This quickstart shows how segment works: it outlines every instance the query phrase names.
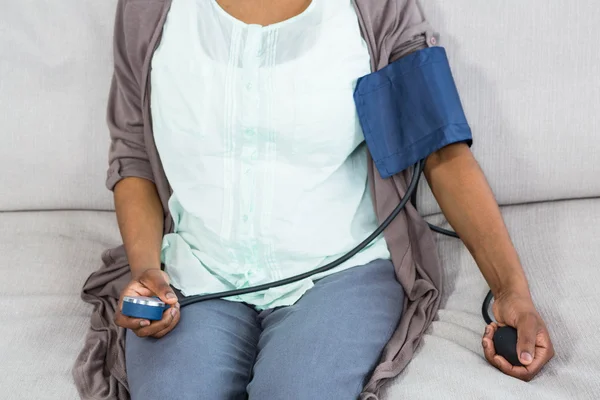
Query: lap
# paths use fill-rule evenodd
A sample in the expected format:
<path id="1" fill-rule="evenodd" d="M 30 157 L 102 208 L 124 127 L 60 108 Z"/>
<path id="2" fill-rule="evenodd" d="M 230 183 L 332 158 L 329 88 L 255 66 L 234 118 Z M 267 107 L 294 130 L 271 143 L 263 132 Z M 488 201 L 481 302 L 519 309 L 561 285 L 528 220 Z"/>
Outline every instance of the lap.
<path id="1" fill-rule="evenodd" d="M 403 308 L 404 295 L 401 286 L 396 280 L 393 266 L 389 260 L 378 260 L 365 266 L 357 267 L 331 275 L 317 282 L 295 305 L 264 312 L 260 316 L 263 331 L 258 342 L 258 353 L 251 383 L 247 386 L 250 400 L 259 399 L 285 400 L 290 399 L 356 399 L 379 360 L 382 351 L 399 322 Z"/>
<path id="2" fill-rule="evenodd" d="M 132 400 L 142 399 L 147 400 L 173 398 L 186 399 L 245 399 L 247 386 L 255 359 L 260 327 L 255 310 L 244 304 L 221 300 L 213 300 L 187 306 L 181 309 L 181 318 L 179 324 L 167 335 L 161 339 L 139 338 L 129 330 L 126 336 L 126 363 L 129 386 Z"/>

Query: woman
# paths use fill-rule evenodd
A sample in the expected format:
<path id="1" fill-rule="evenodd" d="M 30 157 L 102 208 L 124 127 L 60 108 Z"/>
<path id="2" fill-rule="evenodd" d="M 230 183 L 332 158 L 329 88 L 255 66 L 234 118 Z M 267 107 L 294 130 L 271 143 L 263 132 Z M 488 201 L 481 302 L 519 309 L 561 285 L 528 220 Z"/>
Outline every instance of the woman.
<path id="1" fill-rule="evenodd" d="M 117 214 L 132 278 L 120 296 L 158 296 L 170 306 L 159 322 L 126 317 L 117 310 L 115 323 L 127 329 L 125 350 L 130 394 L 133 399 L 339 399 L 374 398 L 382 380 L 400 372 L 389 364 L 407 362 L 417 338 L 407 327 L 407 319 L 420 318 L 411 306 L 424 301 L 399 273 L 407 259 L 413 272 L 420 260 L 426 269 L 437 262 L 434 255 L 424 254 L 431 235 L 421 232 L 420 242 L 407 246 L 408 259 L 400 255 L 394 237 L 409 237 L 424 226 L 413 208 L 363 251 L 330 272 L 286 286 L 236 297 L 197 303 L 181 309 L 172 285 L 184 296 L 254 286 L 312 270 L 346 253 L 377 228 L 377 215 L 394 201 L 374 199 L 370 190 L 401 180 L 384 180 L 372 169 L 352 95 L 357 79 L 409 54 L 436 43 L 414 0 L 351 1 L 347 0 L 169 0 L 142 2 L 121 0 L 117 16 L 115 70 L 109 112 L 112 141 L 108 187 L 114 190 Z M 470 135 L 459 136 L 426 158 L 425 175 L 446 217 L 472 253 L 495 296 L 494 314 L 498 322 L 516 327 L 519 332 L 518 354 L 523 367 L 514 367 L 495 353 L 492 337 L 497 325 L 488 326 L 482 340 L 487 361 L 505 373 L 525 381 L 533 378 L 554 353 L 547 330 L 532 302 L 527 281 L 490 189 L 468 146 Z M 132 62 L 136 54 L 147 51 L 151 55 Z M 422 324 L 421 334 L 433 316 L 430 312 Z M 133 29 L 133 21 L 153 29 Z M 402 350 L 391 352 L 398 341 Z"/>

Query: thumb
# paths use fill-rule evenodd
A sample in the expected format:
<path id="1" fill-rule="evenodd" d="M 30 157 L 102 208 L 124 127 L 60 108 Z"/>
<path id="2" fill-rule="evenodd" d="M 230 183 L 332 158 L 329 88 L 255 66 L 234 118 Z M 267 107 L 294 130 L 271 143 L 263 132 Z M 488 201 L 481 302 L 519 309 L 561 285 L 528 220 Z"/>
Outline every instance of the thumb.
<path id="1" fill-rule="evenodd" d="M 519 361 L 525 366 L 530 365 L 535 357 L 535 350 L 537 331 L 537 320 L 534 315 L 527 315 L 518 320 L 516 328 L 517 328 L 517 353 L 519 357 Z"/>
<path id="2" fill-rule="evenodd" d="M 176 304 L 178 300 L 169 283 L 168 275 L 163 270 L 151 270 L 144 273 L 140 279 L 140 283 L 141 283 L 150 290 L 164 302 L 167 304 L 172 305 Z"/>

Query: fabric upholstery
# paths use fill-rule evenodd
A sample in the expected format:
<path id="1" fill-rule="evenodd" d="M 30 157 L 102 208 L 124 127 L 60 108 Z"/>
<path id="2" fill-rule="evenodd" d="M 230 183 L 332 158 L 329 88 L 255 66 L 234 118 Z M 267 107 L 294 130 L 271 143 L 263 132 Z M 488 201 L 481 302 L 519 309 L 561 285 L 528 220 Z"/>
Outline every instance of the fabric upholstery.
<path id="1" fill-rule="evenodd" d="M 441 34 L 441 43 L 447 48 L 463 104 L 474 134 L 474 151 L 501 203 L 506 204 L 600 196 L 600 141 L 600 81 L 596 72 L 600 61 L 596 34 L 600 11 L 596 0 L 531 0 L 527 1 L 421 0 L 427 16 Z M 108 137 L 105 121 L 105 106 L 110 82 L 112 29 L 116 1 L 66 0 L 52 2 L 24 0 L 0 4 L 0 188 L 0 210 L 69 209 L 112 209 L 111 195 L 104 187 L 107 161 Z M 597 283 L 600 278 L 600 199 L 504 207 L 504 213 L 530 279 L 535 299 L 550 327 L 558 355 L 537 379 L 527 384 L 505 377 L 484 362 L 479 341 L 483 326 L 479 308 L 487 289 L 470 256 L 458 241 L 439 237 L 439 251 L 445 267 L 445 297 L 438 317 L 406 372 L 386 387 L 385 399 L 475 399 L 480 398 L 597 399 L 600 392 L 600 349 L 593 328 L 600 323 L 595 305 Z M 4 373 L 0 375 L 0 399 L 77 399 L 69 370 L 84 340 L 90 311 L 78 297 L 83 280 L 100 265 L 100 252 L 120 242 L 113 212 L 21 212 L 0 214 L 0 272 L 3 284 L 0 288 L 0 352 Z M 428 214 L 437 213 L 437 207 L 422 184 L 419 209 Z"/>
<path id="2" fill-rule="evenodd" d="M 447 50 L 466 114 L 473 132 L 473 151 L 485 172 L 500 203 L 505 204 L 600 196 L 600 143 L 598 137 L 600 130 L 600 91 L 598 38 L 596 34 L 600 13 L 597 0 L 526 0 L 455 0 L 451 1 L 421 0 L 422 6 L 431 23 L 440 33 L 440 42 Z M 427 215 L 439 210 L 423 181 L 421 185 L 421 211 Z"/>
<path id="3" fill-rule="evenodd" d="M 403 374 L 386 388 L 386 396 L 390 399 L 527 399 L 532 400 L 597 399 L 600 394 L 600 349 L 596 332 L 600 319 L 597 307 L 597 288 L 600 277 L 600 199 L 505 207 L 503 213 L 529 279 L 535 303 L 548 325 L 557 355 L 535 380 L 526 383 L 504 376 L 488 364 L 483 357 L 481 338 L 485 325 L 481 316 L 481 304 L 488 289 L 474 262 L 464 246 L 456 239 L 439 237 L 439 252 L 445 272 L 444 294 L 438 320 L 434 322 L 425 337 L 423 344 Z M 429 222 L 442 223 L 440 218 L 432 218 Z"/>
<path id="4" fill-rule="evenodd" d="M 454 239 L 439 238 L 439 253 L 445 269 L 444 298 L 438 320 L 433 323 L 415 357 L 403 374 L 384 389 L 383 400 L 410 399 L 505 399 L 520 398 L 556 400 L 571 398 L 595 400 L 600 392 L 600 349 L 593 327 L 600 324 L 600 318 L 594 305 L 600 273 L 597 262 L 600 258 L 600 200 L 579 200 L 533 205 L 504 207 L 503 212 L 531 283 L 534 298 L 549 326 L 558 354 L 538 378 L 527 384 L 506 377 L 487 364 L 483 357 L 480 343 L 484 324 L 480 314 L 481 301 L 488 289 L 464 246 Z M 7 284 L 0 286 L 0 336 L 0 352 L 6 373 L 0 375 L 1 393 L 11 393 L 11 399 L 77 399 L 69 369 L 83 342 L 90 311 L 78 297 L 81 282 L 99 265 L 101 250 L 116 244 L 119 239 L 114 214 L 109 212 L 26 212 L 28 213 L 0 213 L 0 252 L 3 256 L 0 273 Z M 434 218 L 431 222 L 442 223 Z"/>
<path id="5" fill-rule="evenodd" d="M 77 399 L 77 394 L 70 371 L 74 360 L 81 348 L 89 322 L 90 308 L 79 298 L 80 289 L 87 276 L 100 265 L 100 254 L 106 248 L 116 245 L 119 237 L 113 212 L 24 212 L 20 213 L 0 213 L 0 252 L 2 259 L 0 266 L 1 285 L 0 290 L 0 354 L 3 372 L 0 376 L 0 398 L 14 400 L 45 399 Z"/>
<path id="6" fill-rule="evenodd" d="M 0 185 L 0 210 L 79 209 L 110 209 L 112 205 L 111 197 L 104 184 L 108 162 L 108 132 L 105 121 L 106 106 L 112 69 L 111 60 L 112 31 L 116 1 L 70 0 L 53 1 L 21 0 L 17 1 L 3 1 L 0 5 L 0 112 Z"/>
<path id="7" fill-rule="evenodd" d="M 468 119 L 473 129 L 475 152 L 502 204 L 509 204 L 600 195 L 600 165 L 597 161 L 600 146 L 592 146 L 600 129 L 600 80 L 596 74 L 600 59 L 595 32 L 600 15 L 596 0 L 569 0 L 491 1 L 459 0 L 453 1 L 421 0 L 422 5 L 431 23 L 441 34 L 441 44 L 446 47 Z M 4 2 L 0 8 L 0 100 L 2 139 L 0 150 L 0 168 L 11 173 L 0 174 L 0 186 L 4 188 L 0 201 L 0 210 L 81 208 L 109 210 L 112 206 L 110 195 L 103 187 L 107 163 L 108 135 L 105 122 L 105 105 L 110 84 L 112 29 L 116 1 L 66 0 L 53 4 L 37 0 Z M 438 209 L 422 184 L 422 211 L 430 215 Z"/>

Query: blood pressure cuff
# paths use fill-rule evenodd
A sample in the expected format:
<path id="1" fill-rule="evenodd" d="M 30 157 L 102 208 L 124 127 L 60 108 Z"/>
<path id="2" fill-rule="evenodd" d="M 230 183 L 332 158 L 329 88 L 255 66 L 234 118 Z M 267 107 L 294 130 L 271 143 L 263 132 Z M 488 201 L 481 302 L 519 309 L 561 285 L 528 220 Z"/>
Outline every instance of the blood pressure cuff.
<path id="1" fill-rule="evenodd" d="M 390 64 L 384 68 L 359 79 L 354 92 L 354 98 L 359 119 L 369 151 L 382 178 L 388 178 L 404 170 L 438 150 L 452 143 L 465 142 L 470 146 L 472 142 L 471 130 L 467 122 L 444 48 L 440 47 L 430 47 L 410 54 Z"/>

